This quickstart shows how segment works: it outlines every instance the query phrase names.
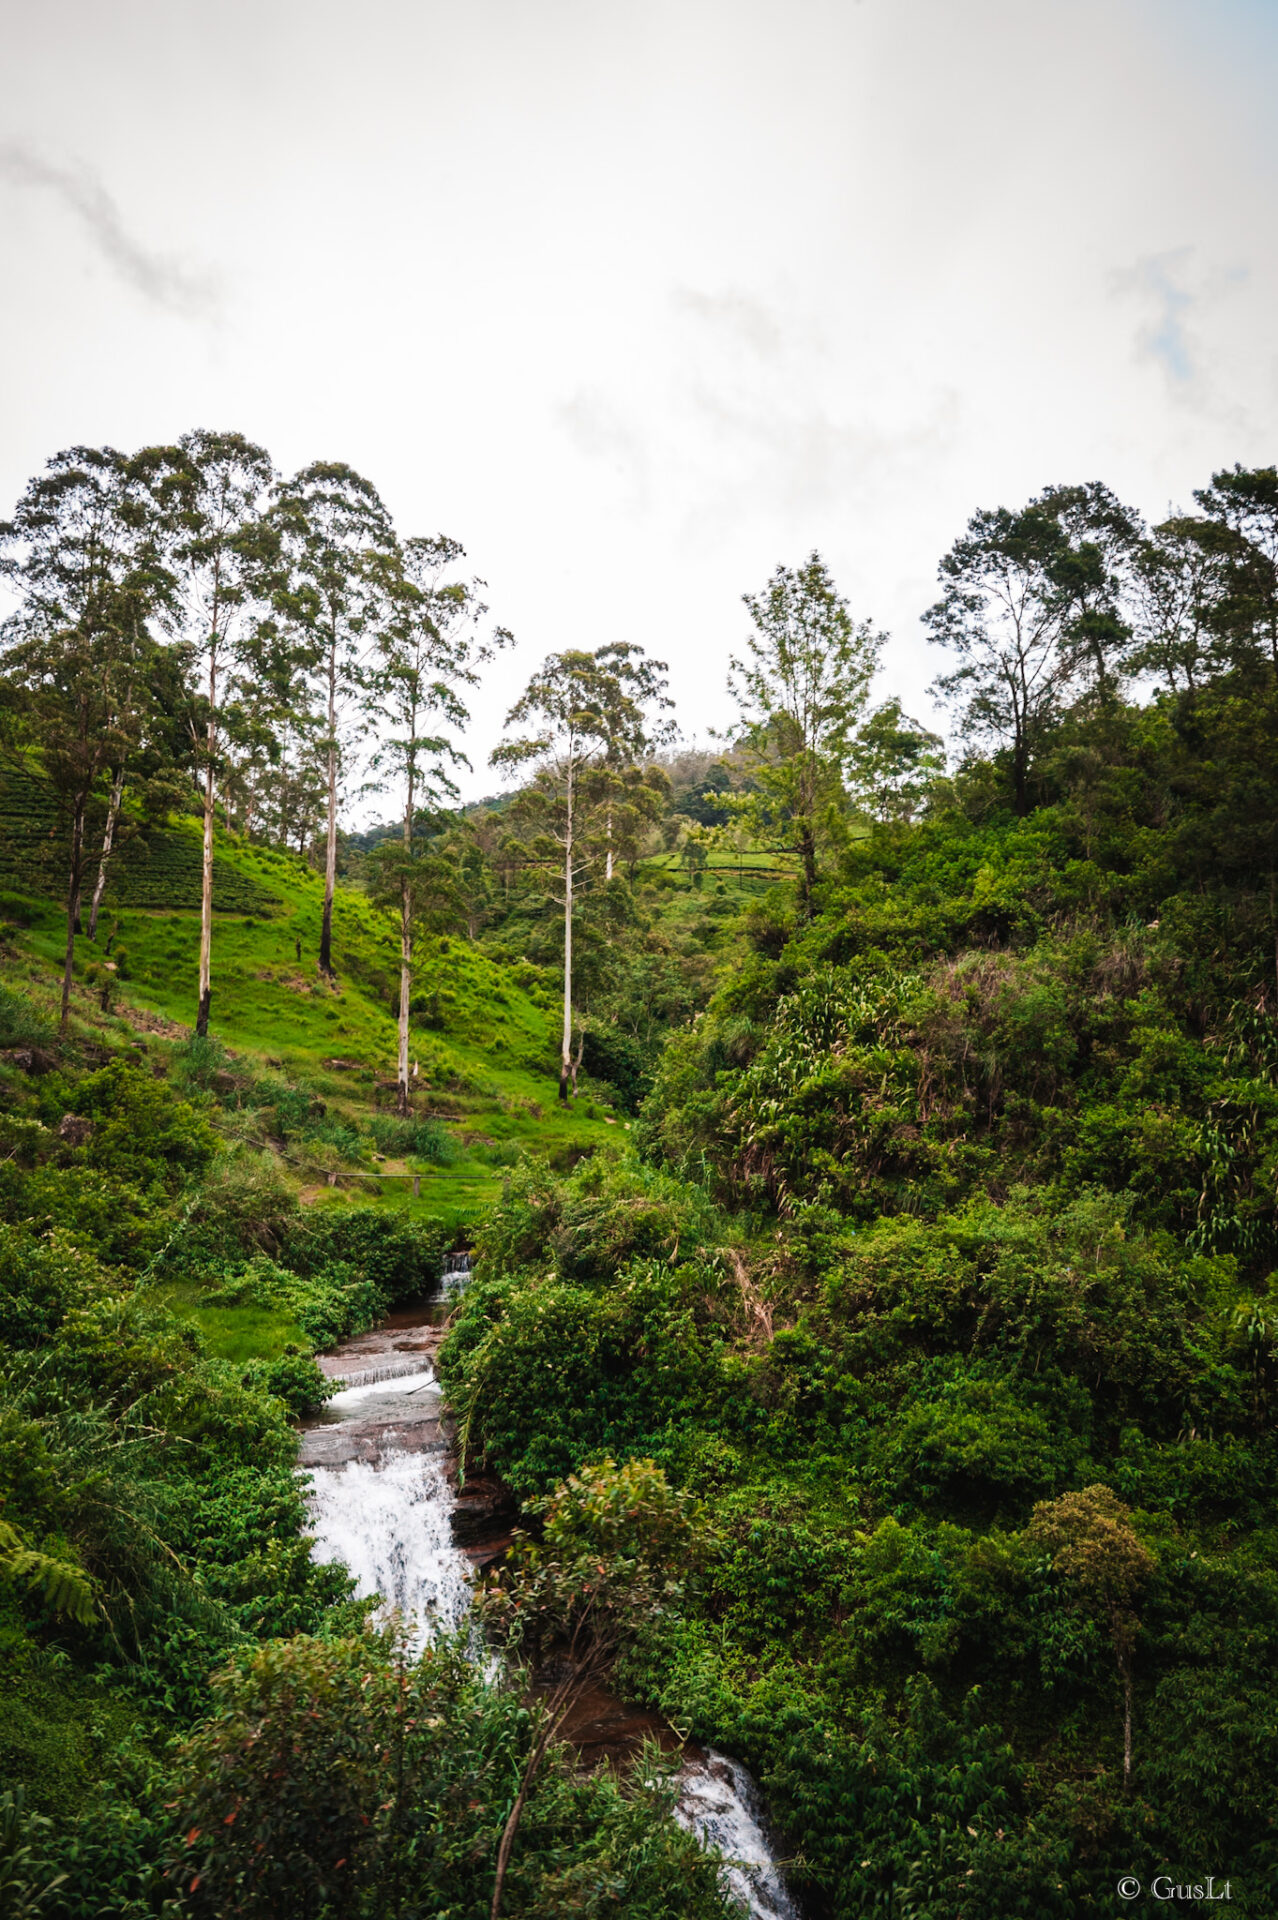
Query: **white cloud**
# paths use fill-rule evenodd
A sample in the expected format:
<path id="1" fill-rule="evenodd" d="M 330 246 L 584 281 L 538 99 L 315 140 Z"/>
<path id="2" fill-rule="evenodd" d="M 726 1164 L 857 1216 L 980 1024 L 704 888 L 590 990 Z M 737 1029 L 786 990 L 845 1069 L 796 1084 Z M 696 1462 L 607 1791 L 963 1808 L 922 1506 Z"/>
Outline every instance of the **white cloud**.
<path id="1" fill-rule="evenodd" d="M 464 540 L 495 612 L 521 640 L 477 702 L 476 785 L 518 678 L 550 648 L 632 638 L 668 659 L 686 733 L 723 720 L 725 658 L 742 637 L 741 593 L 817 545 L 857 609 L 893 630 L 887 681 L 919 713 L 936 663 L 919 630 L 939 558 L 978 506 L 1018 502 L 1049 481 L 1096 477 L 1155 514 L 1228 462 L 1273 460 L 1278 442 L 1278 239 L 1271 216 L 1278 128 L 1270 111 L 1278 41 L 1233 0 L 677 0 L 600 7 L 595 0 L 373 0 L 355 13 L 337 0 L 226 0 L 215 10 L 160 0 L 48 0 L 7 10 L 0 134 L 15 150 L 0 197 L 0 270 L 21 295 L 0 312 L 0 351 L 13 369 L 0 448 L 0 510 L 56 447 L 87 440 L 134 446 L 203 423 L 241 427 L 289 467 L 318 456 L 345 458 L 375 479 L 407 531 L 444 529 Z M 210 308 L 198 261 L 218 262 L 223 323 L 203 325 Z M 67 244 L 70 215 L 94 250 Z"/>

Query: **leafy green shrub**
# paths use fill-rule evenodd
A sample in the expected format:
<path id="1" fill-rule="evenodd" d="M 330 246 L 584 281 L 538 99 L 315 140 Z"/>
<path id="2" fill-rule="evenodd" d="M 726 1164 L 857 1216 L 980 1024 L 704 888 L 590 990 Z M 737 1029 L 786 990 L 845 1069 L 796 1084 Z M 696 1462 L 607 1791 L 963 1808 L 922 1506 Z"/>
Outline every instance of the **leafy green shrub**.
<path id="1" fill-rule="evenodd" d="M 431 1294 L 438 1288 L 444 1254 L 452 1244 L 452 1233 L 440 1222 L 410 1220 L 400 1214 L 365 1208 L 315 1210 L 295 1216 L 282 1245 L 281 1259 L 305 1277 L 335 1263 L 342 1263 L 370 1282 L 392 1303 Z"/>
<path id="2" fill-rule="evenodd" d="M 339 1388 L 324 1375 L 312 1357 L 295 1350 L 288 1350 L 276 1360 L 252 1363 L 243 1376 L 243 1383 L 250 1391 L 263 1391 L 283 1401 L 293 1416 L 298 1417 L 317 1412 Z"/>
<path id="3" fill-rule="evenodd" d="M 254 1305 L 284 1310 L 316 1347 L 330 1348 L 343 1339 L 367 1331 L 386 1315 L 389 1297 L 374 1281 L 347 1262 L 330 1261 L 301 1275 L 260 1254 L 241 1265 L 224 1267 L 216 1285 L 202 1297 L 206 1307 Z"/>
<path id="4" fill-rule="evenodd" d="M 305 1920 L 319 1912 L 362 1917 L 386 1911 L 392 1897 L 414 1912 L 488 1913 L 497 1840 L 542 1721 L 513 1691 L 491 1685 L 470 1663 L 465 1647 L 442 1641 L 411 1662 L 382 1637 L 280 1642 L 234 1663 L 215 1683 L 216 1712 L 187 1740 L 172 1784 L 181 1833 L 170 1867 L 197 1915 L 234 1912 L 267 1920 Z M 582 1900 L 602 1920 L 728 1920 L 712 1860 L 670 1819 L 670 1789 L 636 1783 L 624 1794 L 608 1774 L 580 1779 L 565 1751 L 553 1747 L 533 1779 L 506 1885 L 505 1912 L 550 1913 Z"/>

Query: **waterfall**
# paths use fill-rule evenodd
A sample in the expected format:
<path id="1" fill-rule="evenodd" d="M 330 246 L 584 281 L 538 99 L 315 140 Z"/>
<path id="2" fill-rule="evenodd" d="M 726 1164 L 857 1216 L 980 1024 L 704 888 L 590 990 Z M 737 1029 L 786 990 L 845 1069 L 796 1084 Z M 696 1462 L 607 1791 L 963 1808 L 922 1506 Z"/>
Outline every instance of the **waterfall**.
<path id="1" fill-rule="evenodd" d="M 340 1560 L 354 1576 L 359 1597 L 378 1595 L 405 1620 L 415 1645 L 422 1646 L 438 1629 L 453 1630 L 464 1621 L 470 1599 L 466 1560 L 452 1543 L 449 1514 L 451 1495 L 439 1456 L 433 1453 L 390 1452 L 379 1467 L 362 1460 L 351 1460 L 339 1468 L 312 1468 L 311 1524 L 315 1535 L 315 1558 Z"/>
<path id="2" fill-rule="evenodd" d="M 314 1558 L 342 1562 L 353 1575 L 359 1597 L 377 1596 L 405 1622 L 413 1647 L 420 1649 L 437 1633 L 462 1626 L 470 1605 L 469 1561 L 453 1540 L 451 1519 L 454 1497 L 444 1467 L 443 1440 L 437 1437 L 440 1396 L 434 1373 L 420 1351 L 343 1373 L 344 1355 L 329 1356 L 326 1372 L 342 1386 L 309 1425 L 303 1444 L 358 1438 L 370 1457 L 307 1466 Z M 712 1751 L 703 1758 L 687 1760 L 681 1771 L 676 1818 L 706 1846 L 722 1853 L 721 1878 L 726 1891 L 752 1920 L 800 1920 L 768 1848 L 757 1791 L 749 1773 L 738 1763 Z M 447 1255 L 443 1275 L 444 1292 L 461 1292 L 471 1271 L 470 1254 Z M 347 1356 L 362 1359 L 357 1342 Z"/>
<path id="3" fill-rule="evenodd" d="M 450 1252 L 443 1257 L 441 1276 L 441 1290 L 445 1297 L 453 1297 L 463 1292 L 471 1276 L 473 1260 L 470 1250 Z"/>
<path id="4" fill-rule="evenodd" d="M 421 1355 L 407 1354 L 399 1358 L 389 1359 L 382 1363 L 347 1372 L 329 1372 L 320 1360 L 321 1370 L 326 1372 L 328 1378 L 339 1381 L 343 1391 L 367 1387 L 380 1382 L 400 1379 L 404 1376 L 421 1372 Z M 339 1394 L 333 1398 L 339 1401 L 343 1396 Z"/>
<path id="5" fill-rule="evenodd" d="M 727 1892 L 755 1920 L 799 1920 L 798 1910 L 785 1887 L 764 1833 L 758 1792 L 754 1780 L 743 1766 L 711 1749 L 703 1761 L 688 1761 L 680 1773 L 680 1793 L 674 1817 L 707 1847 L 718 1849 L 723 1857 L 721 1880 Z"/>

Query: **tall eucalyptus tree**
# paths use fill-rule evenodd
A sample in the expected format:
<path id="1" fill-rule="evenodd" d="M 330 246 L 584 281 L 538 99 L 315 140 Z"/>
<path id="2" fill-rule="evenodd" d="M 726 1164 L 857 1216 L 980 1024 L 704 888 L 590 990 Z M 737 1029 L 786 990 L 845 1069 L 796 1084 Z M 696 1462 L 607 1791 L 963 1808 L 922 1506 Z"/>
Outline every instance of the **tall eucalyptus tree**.
<path id="1" fill-rule="evenodd" d="M 397 1080 L 399 1112 L 410 1110 L 409 1031 L 416 931 L 455 908 L 457 890 L 449 864 L 432 853 L 423 831 L 440 807 L 458 794 L 449 768 L 467 761 L 446 729 L 463 727 L 469 717 L 460 689 L 477 684 L 480 669 L 512 636 L 500 627 L 484 642 L 477 630 L 488 609 L 478 597 L 484 582 L 454 576 L 465 548 L 442 536 L 410 538 L 385 559 L 380 571 L 389 613 L 379 635 L 369 702 L 378 737 L 368 764 L 381 785 L 399 790 L 401 840 L 384 842 L 373 857 L 379 895 L 396 906 L 400 923 Z"/>
<path id="2" fill-rule="evenodd" d="M 844 776 L 885 636 L 853 618 L 820 555 L 815 550 L 799 568 L 778 566 L 762 593 L 743 596 L 753 626 L 747 640 L 748 658 L 731 660 L 728 686 L 742 715 L 735 737 L 753 759 L 757 794 L 753 807 L 756 830 L 785 833 L 799 861 L 799 894 L 804 919 L 814 911 L 819 840 L 830 819 L 844 804 Z"/>
<path id="3" fill-rule="evenodd" d="M 390 516 L 373 485 L 344 463 L 316 462 L 276 488 L 270 518 L 280 540 L 283 565 L 275 605 L 295 639 L 301 661 L 314 680 L 320 708 L 326 788 L 325 886 L 318 963 L 321 973 L 334 979 L 332 925 L 336 875 L 338 799 L 342 776 L 364 721 L 377 640 L 390 615 L 390 581 L 395 564 L 396 540 Z"/>
<path id="4" fill-rule="evenodd" d="M 660 725 L 665 699 L 664 663 L 647 659 L 638 647 L 612 643 L 592 651 L 572 650 L 548 656 L 508 713 L 506 726 L 527 729 L 495 748 L 489 762 L 511 773 L 527 771 L 533 778 L 521 797 L 526 812 L 537 820 L 550 845 L 557 847 L 563 891 L 558 903 L 563 915 L 563 1009 L 559 1098 L 566 1103 L 573 1072 L 573 937 L 576 886 L 594 851 L 589 830 L 597 813 L 617 794 L 613 779 L 591 780 L 612 759 L 614 764 L 637 761 L 650 750 L 654 725 Z"/>
<path id="5" fill-rule="evenodd" d="M 184 435 L 174 446 L 148 448 L 138 457 L 163 521 L 169 562 L 178 585 L 177 627 L 190 653 L 199 702 L 192 727 L 203 798 L 201 923 L 196 1033 L 208 1033 L 212 993 L 213 850 L 218 778 L 225 750 L 227 696 L 237 676 L 258 672 L 263 620 L 268 605 L 277 546 L 264 511 L 274 472 L 268 453 L 238 433 L 198 429 Z"/>

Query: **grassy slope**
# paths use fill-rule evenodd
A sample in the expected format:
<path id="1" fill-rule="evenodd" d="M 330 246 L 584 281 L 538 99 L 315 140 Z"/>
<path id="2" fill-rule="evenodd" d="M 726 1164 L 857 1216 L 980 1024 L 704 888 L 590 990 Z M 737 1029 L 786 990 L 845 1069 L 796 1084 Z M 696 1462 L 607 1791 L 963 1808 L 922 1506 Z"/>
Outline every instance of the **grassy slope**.
<path id="1" fill-rule="evenodd" d="M 323 882 L 301 859 L 218 834 L 218 867 L 262 889 L 270 914 L 215 913 L 212 1031 L 234 1055 L 234 1067 L 303 1084 L 325 1102 L 330 1118 L 358 1120 L 393 1102 L 393 1093 L 376 1083 L 394 1077 L 396 1035 L 388 1001 L 398 982 L 398 944 L 392 922 L 360 893 L 339 887 L 333 921 L 338 984 L 333 990 L 316 974 Z M 380 1169 L 381 1179 L 338 1168 L 341 1184 L 379 1203 L 468 1223 L 500 1189 L 502 1150 L 530 1149 L 557 1159 L 618 1135 L 625 1123 L 587 1101 L 562 1110 L 556 1098 L 554 1002 L 540 971 L 528 965 L 503 966 L 457 938 L 424 942 L 415 991 L 433 999 L 430 1031 L 415 1025 L 412 1051 L 420 1066 L 419 1110 L 439 1114 L 457 1144 L 457 1158 L 447 1166 L 413 1163 L 421 1182 L 421 1198 L 413 1199 L 408 1163 L 389 1161 Z M 200 916 L 194 906 L 117 906 L 109 889 L 96 948 L 82 938 L 77 970 L 102 955 L 108 932 L 125 961 L 114 1007 L 130 1023 L 177 1040 L 194 1016 Z M 57 905 L 42 899 L 18 943 L 47 980 L 60 964 L 65 924 Z M 170 831 L 198 845 L 198 823 L 181 819 Z M 93 1004 L 86 991 L 77 1002 L 86 1014 Z M 185 881 L 173 890 L 181 900 L 190 890 Z"/>

